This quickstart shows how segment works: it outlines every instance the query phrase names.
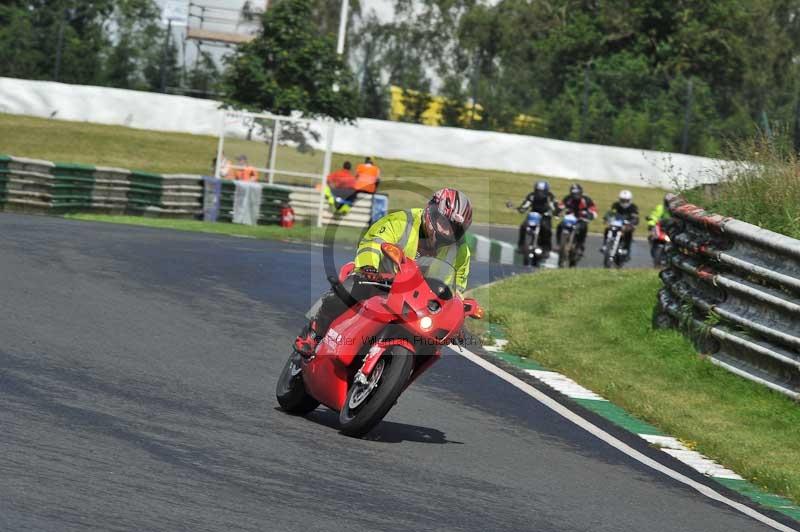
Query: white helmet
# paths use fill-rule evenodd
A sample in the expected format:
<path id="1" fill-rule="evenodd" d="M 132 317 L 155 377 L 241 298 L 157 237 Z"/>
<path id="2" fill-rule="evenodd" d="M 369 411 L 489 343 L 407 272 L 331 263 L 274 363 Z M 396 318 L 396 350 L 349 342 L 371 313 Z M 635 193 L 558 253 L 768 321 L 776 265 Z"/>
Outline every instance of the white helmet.
<path id="1" fill-rule="evenodd" d="M 622 206 L 625 207 L 629 206 L 632 202 L 633 197 L 632 193 L 628 190 L 622 190 L 619 194 L 619 201 Z"/>

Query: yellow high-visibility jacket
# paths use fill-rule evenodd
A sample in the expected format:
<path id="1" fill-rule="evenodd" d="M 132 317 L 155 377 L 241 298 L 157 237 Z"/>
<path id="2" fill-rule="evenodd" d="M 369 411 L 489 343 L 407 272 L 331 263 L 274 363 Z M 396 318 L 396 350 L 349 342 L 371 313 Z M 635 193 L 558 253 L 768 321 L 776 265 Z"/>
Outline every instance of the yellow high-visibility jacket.
<path id="1" fill-rule="evenodd" d="M 384 260 L 380 245 L 385 242 L 395 244 L 402 249 L 407 257 L 416 259 L 419 245 L 419 231 L 422 220 L 422 208 L 397 211 L 389 214 L 374 223 L 365 234 L 360 243 L 355 258 L 355 268 L 371 266 L 381 271 L 392 271 L 390 263 Z M 436 257 L 452 265 L 455 270 L 455 284 L 458 291 L 462 293 L 466 290 L 470 264 L 470 250 L 465 241 L 440 248 L 437 252 Z M 447 279 L 448 283 L 454 279 Z"/>

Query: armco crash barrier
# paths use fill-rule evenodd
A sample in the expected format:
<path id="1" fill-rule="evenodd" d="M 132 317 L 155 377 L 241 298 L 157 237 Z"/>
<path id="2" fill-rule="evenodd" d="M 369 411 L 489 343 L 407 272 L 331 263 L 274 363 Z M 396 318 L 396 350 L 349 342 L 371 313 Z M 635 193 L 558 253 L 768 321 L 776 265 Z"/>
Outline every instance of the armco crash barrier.
<path id="1" fill-rule="evenodd" d="M 800 241 L 736 220 L 709 213 L 673 195 L 669 200 L 672 219 L 666 226 L 672 242 L 669 267 L 660 273 L 664 286 L 660 293 L 653 320 L 661 321 L 665 318 L 677 325 L 694 340 L 699 349 L 714 363 L 750 380 L 756 381 L 796 399 L 800 399 Z"/>
<path id="2" fill-rule="evenodd" d="M 114 214 L 161 215 L 173 217 L 198 217 L 202 210 L 202 181 L 199 176 L 185 175 L 160 175 L 115 168 L 54 162 L 7 156 L 0 156 L 0 209 L 8 211 L 64 213 L 69 212 L 92 212 Z"/>

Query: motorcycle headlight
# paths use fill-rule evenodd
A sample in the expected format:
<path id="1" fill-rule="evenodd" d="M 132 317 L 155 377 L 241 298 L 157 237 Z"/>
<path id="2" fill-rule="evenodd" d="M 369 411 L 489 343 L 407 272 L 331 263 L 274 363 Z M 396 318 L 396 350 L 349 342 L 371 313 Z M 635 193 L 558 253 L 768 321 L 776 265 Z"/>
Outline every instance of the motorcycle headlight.
<path id="1" fill-rule="evenodd" d="M 431 329 L 433 323 L 431 318 L 427 316 L 423 316 L 425 317 L 421 318 L 419 323 L 422 330 L 426 331 Z"/>

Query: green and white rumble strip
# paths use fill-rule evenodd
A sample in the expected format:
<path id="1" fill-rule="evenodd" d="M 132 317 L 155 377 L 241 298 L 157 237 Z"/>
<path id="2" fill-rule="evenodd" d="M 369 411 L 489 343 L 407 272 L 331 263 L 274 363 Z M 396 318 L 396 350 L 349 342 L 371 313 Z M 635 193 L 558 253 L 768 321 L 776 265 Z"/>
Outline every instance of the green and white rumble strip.
<path id="1" fill-rule="evenodd" d="M 483 345 L 484 349 L 508 363 L 512 364 L 551 388 L 569 397 L 582 406 L 645 440 L 651 445 L 670 455 L 704 475 L 712 478 L 717 482 L 761 505 L 800 521 L 800 508 L 787 498 L 769 493 L 746 480 L 733 471 L 695 451 L 676 438 L 665 434 L 653 426 L 636 418 L 601 396 L 559 373 L 548 370 L 530 359 L 509 353 L 506 349 L 509 341 L 502 339 L 503 330 L 495 324 L 490 324 L 489 331 L 495 342 L 491 345 Z"/>

